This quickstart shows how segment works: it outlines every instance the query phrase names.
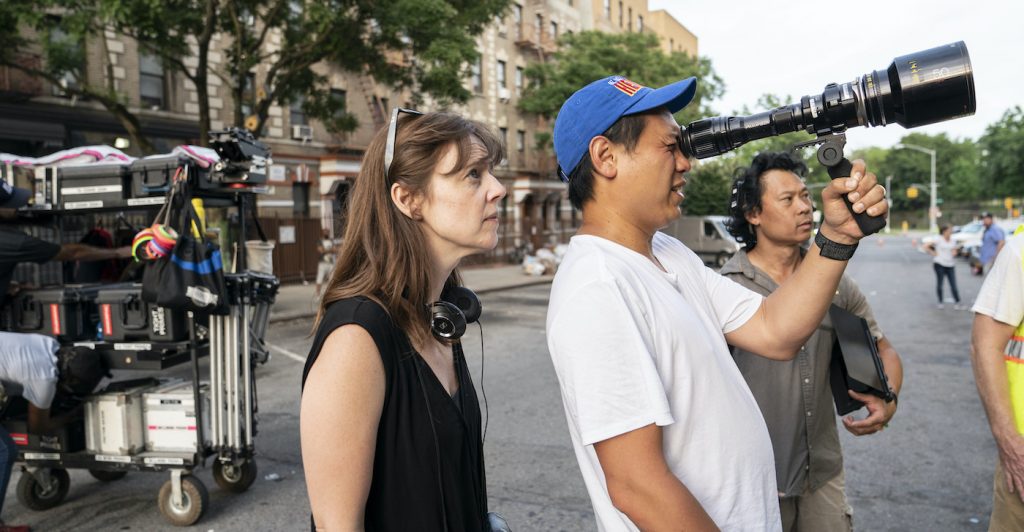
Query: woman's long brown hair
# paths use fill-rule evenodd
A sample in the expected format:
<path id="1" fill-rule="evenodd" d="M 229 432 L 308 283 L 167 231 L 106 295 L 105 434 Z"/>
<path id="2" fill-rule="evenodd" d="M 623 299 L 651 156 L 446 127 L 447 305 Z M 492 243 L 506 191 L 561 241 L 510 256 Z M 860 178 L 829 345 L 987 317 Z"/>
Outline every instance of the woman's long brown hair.
<path id="1" fill-rule="evenodd" d="M 415 194 L 425 194 L 430 179 L 447 147 L 454 144 L 458 157 L 452 175 L 472 164 L 473 138 L 479 139 L 485 148 L 492 167 L 504 158 L 503 146 L 497 137 L 482 124 L 451 113 L 431 113 L 420 116 L 399 115 L 394 157 L 388 176 L 384 174 L 384 154 L 388 127 L 381 128 L 372 140 L 363 159 L 361 168 L 348 200 L 348 221 L 337 263 L 320 304 L 314 329 L 320 324 L 328 307 L 337 300 L 363 295 L 380 303 L 399 327 L 417 344 L 425 343 L 431 336 L 427 306 L 430 302 L 429 258 L 423 234 L 417 223 L 403 214 L 392 202 L 390 190 L 393 183 L 399 183 Z M 459 285 L 462 281 L 454 270 L 445 285 Z"/>

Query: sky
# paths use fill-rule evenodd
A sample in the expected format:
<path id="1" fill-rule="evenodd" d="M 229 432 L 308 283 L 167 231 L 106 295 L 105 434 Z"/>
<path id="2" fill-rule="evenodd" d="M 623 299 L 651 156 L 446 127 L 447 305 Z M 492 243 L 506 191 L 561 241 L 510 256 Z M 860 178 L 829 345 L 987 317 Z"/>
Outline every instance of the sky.
<path id="1" fill-rule="evenodd" d="M 945 133 L 952 138 L 980 138 L 988 124 L 998 121 L 1009 107 L 1024 104 L 1024 0 L 863 0 L 856 2 L 793 0 L 649 0 L 649 10 L 665 9 L 698 37 L 698 54 L 710 58 L 715 71 L 725 82 L 725 95 L 710 105 L 720 114 L 732 114 L 746 106 L 755 112 L 758 98 L 766 93 L 792 97 L 789 103 L 796 103 L 802 95 L 820 94 L 827 83 L 846 83 L 871 71 L 884 69 L 899 56 L 962 40 L 967 46 L 974 72 L 977 103 L 976 115 L 912 129 L 929 134 Z M 897 124 L 884 127 L 856 128 L 847 131 L 848 150 L 872 146 L 891 147 L 910 131 Z"/>

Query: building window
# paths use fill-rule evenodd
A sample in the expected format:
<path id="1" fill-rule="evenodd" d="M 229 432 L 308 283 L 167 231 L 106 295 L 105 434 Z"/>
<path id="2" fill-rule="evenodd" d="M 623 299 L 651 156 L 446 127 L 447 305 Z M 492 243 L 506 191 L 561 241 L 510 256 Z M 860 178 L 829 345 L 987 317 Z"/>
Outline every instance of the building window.
<path id="1" fill-rule="evenodd" d="M 514 29 L 513 29 L 516 40 L 520 40 L 522 36 L 523 10 L 522 6 L 518 4 L 513 4 L 513 19 Z"/>
<path id="2" fill-rule="evenodd" d="M 54 86 L 52 90 L 54 96 L 65 96 L 65 90 L 74 90 L 80 87 L 77 79 L 85 69 L 84 61 L 75 67 L 61 73 L 60 77 L 59 84 Z M 70 36 L 59 28 L 55 27 L 49 31 L 48 38 L 51 44 L 61 48 L 67 47 L 70 48 L 81 49 L 82 47 L 72 42 Z"/>
<path id="3" fill-rule="evenodd" d="M 255 102 L 255 75 L 252 73 L 248 73 L 245 78 L 245 82 L 242 89 L 241 96 L 242 101 L 241 106 L 243 119 L 254 114 Z"/>
<path id="4" fill-rule="evenodd" d="M 472 89 L 474 93 L 481 93 L 483 88 L 481 65 L 481 60 L 479 57 L 472 63 L 471 70 Z"/>
<path id="5" fill-rule="evenodd" d="M 517 130 L 516 141 L 516 148 L 518 152 L 524 152 L 525 148 L 525 130 Z"/>
<path id="6" fill-rule="evenodd" d="M 643 32 L 644 30 L 644 20 L 642 15 L 638 15 L 637 18 L 637 31 L 639 32 Z"/>
<path id="7" fill-rule="evenodd" d="M 558 36 L 558 26 L 557 22 L 551 20 L 550 25 L 550 34 L 552 41 L 557 40 Z"/>
<path id="8" fill-rule="evenodd" d="M 307 117 L 303 108 L 303 100 L 301 99 L 297 98 L 289 103 L 289 123 L 291 126 L 304 125 L 308 125 Z"/>
<path id="9" fill-rule="evenodd" d="M 330 89 L 330 100 L 336 105 L 333 117 L 337 119 L 342 117 L 346 111 L 347 107 L 347 94 L 345 90 L 341 89 Z"/>
<path id="10" fill-rule="evenodd" d="M 622 26 L 623 28 L 624 13 L 624 9 L 623 2 L 619 0 L 618 5 L 618 24 L 621 30 Z"/>
<path id="11" fill-rule="evenodd" d="M 300 218 L 308 217 L 310 213 L 310 182 L 294 182 L 292 186 L 293 212 L 293 216 Z"/>
<path id="12" fill-rule="evenodd" d="M 524 80 L 524 69 L 517 66 L 515 70 L 515 75 L 514 82 L 516 94 L 519 97 L 522 93 L 523 86 Z"/>
<path id="13" fill-rule="evenodd" d="M 139 57 L 140 87 L 140 102 L 142 106 L 152 109 L 165 109 L 166 104 L 165 91 L 165 75 L 162 62 L 159 57 L 146 53 L 141 53 Z"/>
<path id="14" fill-rule="evenodd" d="M 604 0 L 604 15 L 606 19 L 610 21 L 611 19 L 611 0 Z"/>
<path id="15" fill-rule="evenodd" d="M 507 88 L 506 61 L 501 60 L 497 60 L 497 73 L 496 71 L 498 87 L 501 88 Z"/>

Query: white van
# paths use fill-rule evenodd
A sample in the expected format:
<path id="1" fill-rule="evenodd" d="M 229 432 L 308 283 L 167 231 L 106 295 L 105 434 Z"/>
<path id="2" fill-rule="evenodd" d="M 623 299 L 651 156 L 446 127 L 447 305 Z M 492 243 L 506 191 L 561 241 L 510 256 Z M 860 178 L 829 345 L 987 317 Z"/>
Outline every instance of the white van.
<path id="1" fill-rule="evenodd" d="M 678 239 L 698 255 L 707 264 L 716 268 L 723 266 L 742 246 L 727 231 L 725 222 L 728 218 L 724 216 L 681 216 L 661 231 Z"/>

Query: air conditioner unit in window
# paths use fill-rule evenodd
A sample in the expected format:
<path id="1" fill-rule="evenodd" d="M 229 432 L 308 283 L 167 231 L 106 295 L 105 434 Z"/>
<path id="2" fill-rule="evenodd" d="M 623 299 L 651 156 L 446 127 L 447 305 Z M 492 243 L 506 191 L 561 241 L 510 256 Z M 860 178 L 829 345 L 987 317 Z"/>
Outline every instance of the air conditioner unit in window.
<path id="1" fill-rule="evenodd" d="M 508 102 L 511 96 L 510 91 L 507 87 L 498 87 L 498 95 L 499 99 L 503 102 Z"/>
<path id="2" fill-rule="evenodd" d="M 292 125 L 292 139 L 303 141 L 308 141 L 312 139 L 312 128 L 307 125 Z"/>

